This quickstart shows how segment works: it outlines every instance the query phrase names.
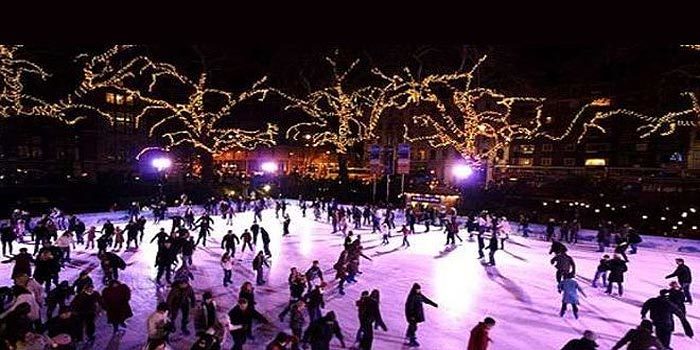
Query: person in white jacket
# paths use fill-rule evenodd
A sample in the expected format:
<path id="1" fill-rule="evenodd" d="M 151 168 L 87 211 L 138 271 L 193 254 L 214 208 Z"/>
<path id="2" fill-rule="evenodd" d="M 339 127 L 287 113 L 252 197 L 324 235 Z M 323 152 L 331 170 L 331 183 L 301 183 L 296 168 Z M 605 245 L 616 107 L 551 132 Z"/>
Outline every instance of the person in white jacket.
<path id="1" fill-rule="evenodd" d="M 70 257 L 71 245 L 75 245 L 72 233 L 69 231 L 65 231 L 56 241 L 56 246 L 60 248 L 63 253 L 62 259 L 61 263 L 70 262 Z"/>
<path id="2" fill-rule="evenodd" d="M 38 327 L 41 323 L 41 317 L 40 315 L 41 307 L 37 304 L 35 296 L 28 290 L 21 286 L 13 286 L 13 293 L 14 297 L 10 306 L 0 315 L 0 319 L 4 318 L 11 312 L 21 304 L 26 302 L 30 307 L 30 311 L 27 317 Z"/>

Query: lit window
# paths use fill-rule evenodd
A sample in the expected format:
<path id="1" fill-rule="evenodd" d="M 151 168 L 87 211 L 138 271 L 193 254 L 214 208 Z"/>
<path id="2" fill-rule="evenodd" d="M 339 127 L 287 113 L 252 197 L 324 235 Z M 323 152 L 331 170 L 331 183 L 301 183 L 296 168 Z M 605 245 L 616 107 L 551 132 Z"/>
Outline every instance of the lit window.
<path id="1" fill-rule="evenodd" d="M 419 150 L 419 160 L 423 161 L 426 160 L 427 156 L 426 155 L 426 151 L 424 150 Z"/>
<path id="2" fill-rule="evenodd" d="M 534 163 L 533 162 L 532 158 L 519 158 L 518 161 L 518 165 L 525 166 L 530 166 Z"/>
<path id="3" fill-rule="evenodd" d="M 520 145 L 520 152 L 524 154 L 530 154 L 534 153 L 535 148 L 534 145 Z"/>
<path id="4" fill-rule="evenodd" d="M 124 96 L 119 94 L 116 94 L 115 97 L 115 103 L 118 105 L 123 105 L 124 103 Z"/>
<path id="5" fill-rule="evenodd" d="M 115 104 L 115 94 L 111 93 L 106 93 L 106 102 L 110 104 Z"/>
<path id="6" fill-rule="evenodd" d="M 605 159 L 599 158 L 590 158 L 585 160 L 585 166 L 605 166 L 607 163 Z"/>
<path id="7" fill-rule="evenodd" d="M 133 105 L 133 96 L 129 95 L 125 97 L 126 104 L 129 105 Z"/>

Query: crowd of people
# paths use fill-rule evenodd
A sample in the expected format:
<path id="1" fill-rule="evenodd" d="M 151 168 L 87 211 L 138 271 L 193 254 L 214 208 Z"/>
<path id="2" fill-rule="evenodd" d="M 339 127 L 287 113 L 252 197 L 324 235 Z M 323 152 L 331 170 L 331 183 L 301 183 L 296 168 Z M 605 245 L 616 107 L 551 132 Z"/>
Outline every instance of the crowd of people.
<path id="1" fill-rule="evenodd" d="M 155 282 L 167 292 L 147 321 L 143 349 L 173 349 L 168 339 L 177 332 L 178 316 L 180 335 L 191 336 L 190 322 L 194 323 L 195 339 L 191 349 L 220 349 L 229 334 L 233 350 L 242 350 L 247 341 L 255 338 L 255 323 L 270 325 L 271 321 L 258 310 L 253 282 L 243 281 L 236 302 L 226 315 L 219 315 L 216 298 L 210 290 L 197 295 L 192 269 L 194 252 L 212 242 L 215 219 L 220 217 L 230 229 L 220 237 L 221 282 L 225 288 L 233 283 L 233 267 L 244 260 L 235 258 L 237 253 L 244 254 L 247 248 L 254 256 L 249 269 L 256 274 L 256 286 L 266 285 L 265 270 L 271 265 L 270 235 L 263 222 L 263 210 L 273 210 L 284 237 L 291 235 L 289 205 L 286 200 L 228 198 L 208 200 L 200 213 L 188 204 L 184 195 L 181 207 L 171 212 L 163 201 L 151 206 L 153 224 L 160 225 L 167 217 L 172 224 L 168 231 L 164 226 L 144 243 L 145 230 L 148 220 L 143 207 L 133 202 L 127 210 L 126 224 L 120 227 L 105 219 L 99 231 L 95 226 L 88 227 L 77 215 L 67 215 L 55 208 L 38 219 L 19 209 L 12 213 L 8 223 L 0 225 L 4 263 L 13 263 L 12 276 L 14 284 L 0 289 L 0 349 L 24 349 L 45 346 L 61 349 L 75 349 L 77 345 L 95 342 L 97 318 L 104 312 L 114 334 L 123 333 L 128 319 L 132 317 L 130 286 L 120 281 L 119 272 L 129 268 L 121 255 L 125 250 L 137 251 L 142 244 L 157 245 Z M 289 322 L 265 348 L 274 350 L 293 349 L 310 346 L 312 350 L 328 349 L 334 337 L 345 348 L 346 342 L 335 312 L 326 308 L 326 294 L 332 287 L 345 296 L 345 286 L 355 283 L 362 273 L 360 266 L 362 259 L 373 260 L 364 253 L 360 235 L 353 232 L 364 228 L 382 237 L 382 245 L 387 245 L 394 236 L 402 237 L 402 248 L 410 248 L 409 236 L 436 228 L 445 233 L 447 249 L 454 249 L 461 232 L 467 232 L 469 241 L 476 237 L 477 258 L 486 266 L 496 266 L 496 252 L 504 249 L 510 235 L 518 232 L 527 238 L 532 232 L 526 217 L 520 217 L 518 229 L 513 231 L 507 218 L 486 211 L 460 219 L 455 210 L 441 210 L 430 206 L 397 208 L 372 206 L 342 205 L 332 200 L 306 201 L 300 198 L 298 205 L 303 218 L 310 209 L 316 221 L 329 223 L 332 234 L 342 234 L 344 242 L 335 263 L 323 262 L 335 271 L 335 277 L 325 276 L 321 261 L 315 261 L 304 271 L 292 266 L 288 278 L 289 302 L 277 316 L 282 323 L 289 314 Z M 627 333 L 615 346 L 615 350 L 630 342 L 628 349 L 643 349 L 656 345 L 660 349 L 669 349 L 675 316 L 680 319 L 687 336 L 693 335 L 686 313 L 686 303 L 693 304 L 690 289 L 692 280 L 690 268 L 679 257 L 676 269 L 666 277 L 678 279 L 642 305 L 641 318 L 651 317 Z M 580 225 L 574 217 L 571 221 L 549 221 L 543 233 L 543 239 L 551 241 L 557 291 L 562 294 L 560 316 L 564 317 L 570 304 L 575 319 L 579 317 L 579 294 L 587 296 L 576 278 L 576 265 L 565 244 L 577 244 Z M 617 295 L 621 296 L 629 258 L 626 253 L 635 254 L 642 237 L 626 225 L 614 231 L 609 223 L 601 223 L 597 239 L 600 252 L 605 253 L 613 241 L 613 259 L 606 253 L 593 273 L 592 287 L 597 288 L 600 280 L 607 294 L 612 294 L 613 284 L 617 284 Z M 379 290 L 363 291 L 355 304 L 358 314 L 358 328 L 353 345 L 362 350 L 372 349 L 375 329 L 389 331 L 382 317 Z M 404 312 L 406 320 L 405 346 L 418 347 L 418 325 L 425 321 L 424 304 L 437 308 L 437 304 L 423 294 L 419 283 L 414 283 L 407 295 Z M 71 262 L 71 250 L 96 251 L 101 273 L 84 269 L 75 281 L 61 280 L 61 274 Z M 497 321 L 487 316 L 472 329 L 467 340 L 468 350 L 487 350 L 491 341 L 489 332 Z M 564 346 L 565 350 L 592 349 L 596 347 L 596 332 L 586 331 L 581 339 L 573 339 Z M 248 210 L 254 214 L 250 227 L 234 226 L 233 217 Z M 100 276 L 103 289 L 98 292 L 92 278 Z M 23 246 L 14 254 L 16 243 L 33 246 L 33 253 Z M 417 230 L 416 225 L 425 225 L 425 230 Z M 483 251 L 488 250 L 488 262 Z"/>

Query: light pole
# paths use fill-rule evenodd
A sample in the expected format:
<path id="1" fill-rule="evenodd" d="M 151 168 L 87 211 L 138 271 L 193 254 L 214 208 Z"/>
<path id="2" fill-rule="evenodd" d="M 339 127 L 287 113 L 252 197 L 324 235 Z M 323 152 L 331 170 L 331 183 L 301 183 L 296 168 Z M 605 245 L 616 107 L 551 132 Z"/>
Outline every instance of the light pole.
<path id="1" fill-rule="evenodd" d="M 464 208 L 464 197 L 466 197 L 466 186 L 464 182 L 473 174 L 473 168 L 467 164 L 460 163 L 452 165 L 452 173 L 455 179 L 459 184 L 460 190 L 460 194 L 461 204 Z"/>
<path id="2" fill-rule="evenodd" d="M 151 164 L 156 170 L 158 174 L 159 190 L 159 200 L 163 200 L 163 193 L 164 171 L 172 166 L 172 161 L 168 158 L 163 157 L 159 157 L 152 160 Z"/>

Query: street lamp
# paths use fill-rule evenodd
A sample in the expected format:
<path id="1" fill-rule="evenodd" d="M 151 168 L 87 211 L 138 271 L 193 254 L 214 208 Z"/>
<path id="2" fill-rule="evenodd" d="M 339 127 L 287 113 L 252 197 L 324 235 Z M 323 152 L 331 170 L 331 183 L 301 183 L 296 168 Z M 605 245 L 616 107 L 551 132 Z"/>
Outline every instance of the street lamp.
<path id="1" fill-rule="evenodd" d="M 277 163 L 269 161 L 261 164 L 261 170 L 266 173 L 273 173 L 277 172 L 278 168 L 278 167 Z"/>
<path id="2" fill-rule="evenodd" d="M 465 179 L 471 176 L 473 172 L 473 168 L 468 165 L 464 164 L 457 164 L 452 167 L 452 174 L 458 179 Z"/>
<path id="3" fill-rule="evenodd" d="M 151 164 L 156 170 L 158 174 L 159 188 L 159 199 L 162 200 L 163 198 L 163 193 L 164 171 L 172 166 L 172 161 L 168 158 L 163 157 L 159 157 L 152 160 Z"/>

